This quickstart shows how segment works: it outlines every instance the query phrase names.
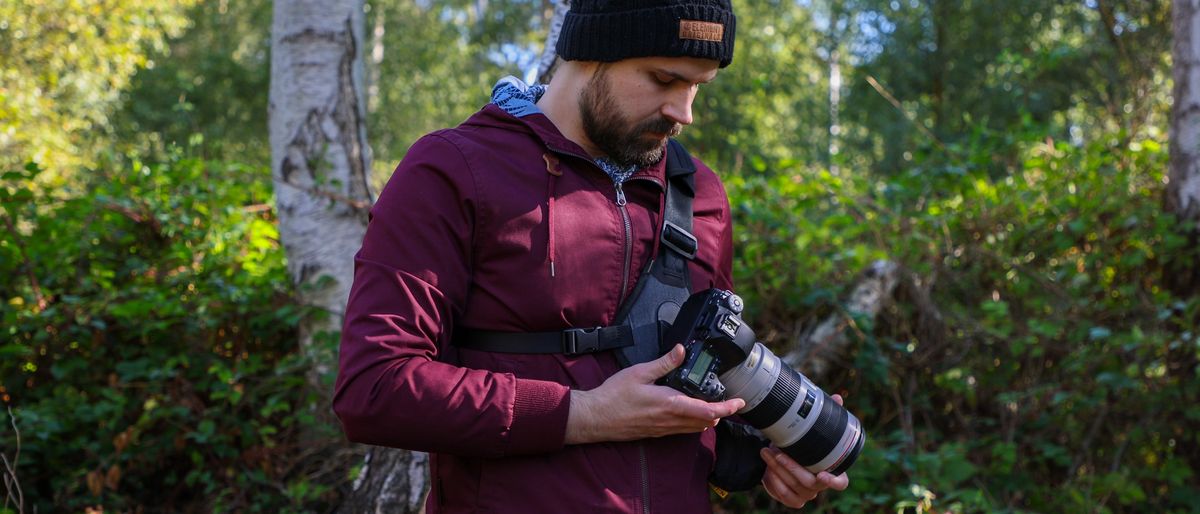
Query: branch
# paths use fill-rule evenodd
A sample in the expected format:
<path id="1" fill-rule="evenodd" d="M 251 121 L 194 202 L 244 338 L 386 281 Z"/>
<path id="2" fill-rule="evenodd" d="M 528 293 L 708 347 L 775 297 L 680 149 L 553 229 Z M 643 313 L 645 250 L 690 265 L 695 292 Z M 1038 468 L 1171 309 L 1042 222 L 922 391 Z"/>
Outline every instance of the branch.
<path id="1" fill-rule="evenodd" d="M 1122 40 L 1116 31 L 1118 23 L 1111 7 L 1103 0 L 1098 0 L 1096 4 L 1097 9 L 1101 15 L 1101 19 L 1105 29 L 1106 35 L 1113 46 L 1117 51 L 1119 55 L 1129 64 L 1134 64 Z"/>
<path id="2" fill-rule="evenodd" d="M 3 217 L 5 222 L 6 228 L 13 240 L 23 261 L 26 275 L 30 282 L 31 287 L 35 297 L 36 307 L 38 312 L 43 310 L 49 305 L 41 289 L 33 268 L 33 264 L 28 255 L 26 247 L 10 216 L 6 213 Z"/>
<path id="3" fill-rule="evenodd" d="M 369 210 L 371 206 L 371 202 L 364 200 L 356 200 L 347 196 L 336 193 L 315 188 L 311 188 L 298 185 L 285 180 L 281 180 L 276 183 L 282 184 L 314 196 L 325 198 L 337 203 L 341 203 L 349 206 L 359 211 L 365 211 Z"/>
<path id="4" fill-rule="evenodd" d="M 3 480 L 5 488 L 5 494 L 4 509 L 6 512 L 11 501 L 14 504 L 18 513 L 23 513 L 23 495 L 15 469 L 19 463 L 19 459 L 21 446 L 20 434 L 10 405 L 8 411 L 10 422 L 14 430 L 16 445 L 15 453 L 11 464 L 6 455 L 0 452 L 0 460 L 3 464 Z"/>
<path id="5" fill-rule="evenodd" d="M 124 216 L 135 223 L 148 225 L 155 234 L 161 235 L 163 228 L 161 223 L 151 214 L 139 212 L 129 207 L 115 203 L 105 202 L 101 205 L 106 209 Z"/>
<path id="6" fill-rule="evenodd" d="M 891 94 L 872 76 L 868 75 L 866 79 L 871 86 L 883 97 L 897 109 L 907 119 L 933 141 L 938 148 L 946 152 L 950 152 L 944 143 L 923 124 L 918 121 L 915 117 L 905 110 L 899 100 Z"/>

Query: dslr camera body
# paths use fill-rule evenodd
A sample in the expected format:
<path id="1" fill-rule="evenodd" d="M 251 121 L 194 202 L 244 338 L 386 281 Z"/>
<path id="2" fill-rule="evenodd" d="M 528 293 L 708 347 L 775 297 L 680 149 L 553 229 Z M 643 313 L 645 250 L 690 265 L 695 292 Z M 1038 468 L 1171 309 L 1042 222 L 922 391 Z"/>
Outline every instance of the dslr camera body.
<path id="1" fill-rule="evenodd" d="M 661 382 L 690 396 L 708 401 L 718 401 L 731 397 L 744 399 L 745 407 L 737 412 L 744 421 L 760 431 L 780 449 L 813 473 L 824 471 L 837 475 L 849 470 L 866 442 L 860 421 L 813 384 L 809 379 L 785 364 L 761 343 L 756 340 L 754 332 L 740 317 L 745 305 L 740 297 L 727 290 L 709 289 L 692 295 L 682 306 L 662 341 L 667 349 L 681 343 L 687 352 L 682 365 L 665 376 Z"/>

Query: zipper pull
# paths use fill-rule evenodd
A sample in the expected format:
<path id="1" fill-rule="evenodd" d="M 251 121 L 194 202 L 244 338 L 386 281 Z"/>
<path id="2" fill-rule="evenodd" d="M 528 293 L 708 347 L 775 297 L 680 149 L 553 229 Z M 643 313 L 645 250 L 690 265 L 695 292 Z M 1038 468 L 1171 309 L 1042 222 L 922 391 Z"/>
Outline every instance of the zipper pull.
<path id="1" fill-rule="evenodd" d="M 623 206 L 627 205 L 627 200 L 624 192 L 622 183 L 615 183 L 616 195 L 616 202 L 618 206 Z"/>

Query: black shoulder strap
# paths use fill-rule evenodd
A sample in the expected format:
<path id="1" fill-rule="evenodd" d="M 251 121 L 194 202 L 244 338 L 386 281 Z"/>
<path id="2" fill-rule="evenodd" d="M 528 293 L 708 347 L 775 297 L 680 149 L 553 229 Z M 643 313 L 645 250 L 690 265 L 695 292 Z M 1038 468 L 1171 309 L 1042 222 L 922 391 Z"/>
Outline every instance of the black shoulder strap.
<path id="1" fill-rule="evenodd" d="M 658 358 L 666 349 L 662 347 L 662 336 L 669 323 L 674 321 L 680 307 L 690 295 L 691 289 L 688 264 L 697 254 L 698 242 L 692 232 L 695 164 L 683 146 L 671 139 L 669 146 L 664 222 L 660 237 L 658 254 L 641 275 L 633 292 L 619 310 L 615 321 L 618 326 L 630 326 L 633 333 L 634 344 L 620 348 L 616 355 L 618 362 L 624 367 Z"/>
<path id="2" fill-rule="evenodd" d="M 661 229 L 658 255 L 641 275 L 633 291 L 618 311 L 615 324 L 609 327 L 577 328 L 557 331 L 524 333 L 509 333 L 459 328 L 455 332 L 452 344 L 461 348 L 504 353 L 562 354 L 573 355 L 619 348 L 618 359 L 624 365 L 651 360 L 661 355 L 658 342 L 660 313 L 656 307 L 666 302 L 677 306 L 691 294 L 687 263 L 697 255 L 698 243 L 692 232 L 695 164 L 690 154 L 673 138 L 668 142 L 666 193 L 663 221 Z M 674 319 L 674 312 L 669 312 L 670 319 Z"/>
<path id="3" fill-rule="evenodd" d="M 669 152 L 667 174 L 667 186 L 663 225 L 660 238 L 660 248 L 658 259 L 666 261 L 666 267 L 673 275 L 686 274 L 686 262 L 695 259 L 698 249 L 698 242 L 693 234 L 693 209 L 695 164 L 683 146 L 672 139 L 668 146 Z"/>

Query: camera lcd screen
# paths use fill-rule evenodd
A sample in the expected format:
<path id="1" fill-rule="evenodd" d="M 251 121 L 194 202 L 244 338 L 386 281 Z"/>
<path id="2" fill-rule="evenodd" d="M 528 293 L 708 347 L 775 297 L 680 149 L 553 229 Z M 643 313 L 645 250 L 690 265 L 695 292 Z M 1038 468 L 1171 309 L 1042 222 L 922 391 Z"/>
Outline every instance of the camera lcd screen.
<path id="1" fill-rule="evenodd" d="M 713 355 L 706 351 L 702 351 L 698 356 L 690 371 L 687 376 L 688 380 L 694 384 L 701 385 L 706 374 L 710 363 L 713 361 Z"/>

